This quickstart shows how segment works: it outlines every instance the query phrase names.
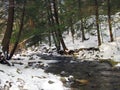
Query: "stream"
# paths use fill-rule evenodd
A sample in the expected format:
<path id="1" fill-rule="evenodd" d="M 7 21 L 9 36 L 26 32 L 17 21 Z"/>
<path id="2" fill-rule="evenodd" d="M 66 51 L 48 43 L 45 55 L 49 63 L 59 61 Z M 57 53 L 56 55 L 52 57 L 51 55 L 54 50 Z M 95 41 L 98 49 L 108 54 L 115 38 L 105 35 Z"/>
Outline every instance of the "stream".
<path id="1" fill-rule="evenodd" d="M 43 56 L 43 59 L 48 59 L 46 60 L 50 59 L 51 60 L 55 59 L 59 62 L 54 63 L 50 63 L 49 65 L 50 66 L 46 68 L 45 71 L 48 72 L 59 75 L 63 77 L 69 77 L 70 75 L 74 77 L 74 80 L 71 81 L 73 82 L 67 82 L 71 85 L 69 87 L 73 90 L 120 90 L 120 68 L 113 68 L 111 64 L 108 62 L 91 61 L 72 60 L 74 59 L 69 57 L 68 58 L 66 57 L 53 57 L 55 58 L 50 57 L 44 58 Z M 82 81 L 82 80 L 86 82 L 85 84 L 81 84 L 79 81 L 79 83 L 75 81 L 75 80 Z"/>

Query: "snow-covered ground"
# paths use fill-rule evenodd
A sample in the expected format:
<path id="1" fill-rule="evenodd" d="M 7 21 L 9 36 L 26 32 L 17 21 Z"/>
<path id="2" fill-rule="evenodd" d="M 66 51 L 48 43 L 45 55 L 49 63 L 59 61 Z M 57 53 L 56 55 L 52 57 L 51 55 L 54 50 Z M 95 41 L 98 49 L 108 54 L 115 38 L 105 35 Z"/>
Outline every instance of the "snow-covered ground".
<path id="1" fill-rule="evenodd" d="M 30 55 L 30 53 L 28 53 L 27 52 L 25 57 L 24 55 L 20 57 L 19 55 L 18 55 L 13 58 L 20 58 L 23 60 L 11 60 L 11 65 L 14 61 L 15 62 L 13 66 L 1 65 L 0 63 L 0 90 L 70 90 L 67 88 L 65 88 L 61 80 L 60 76 L 54 75 L 53 74 L 44 72 L 44 70 L 40 68 L 39 67 L 43 65 L 47 65 L 47 61 L 43 60 L 39 60 L 39 59 L 40 58 L 35 55 L 31 56 L 33 57 L 33 60 L 28 60 L 31 58 L 27 56 L 29 55 L 28 54 Z M 29 62 L 36 62 L 35 67 L 33 64 L 32 66 L 27 63 Z M 37 59 L 39 61 L 41 61 L 41 63 L 37 63 Z M 23 64 L 20 64 L 21 63 Z"/>
<path id="2" fill-rule="evenodd" d="M 110 41 L 103 42 L 100 46 L 96 45 L 98 44 L 97 40 L 97 36 L 90 36 L 90 39 L 83 42 L 82 43 L 80 39 L 74 40 L 74 43 L 72 43 L 72 40 L 71 35 L 67 36 L 65 39 L 66 46 L 71 50 L 72 48 L 72 50 L 84 48 L 99 48 L 99 51 L 90 50 L 92 51 L 83 50 L 78 53 L 80 54 L 76 56 L 80 59 L 85 59 L 89 60 L 93 59 L 91 60 L 98 59 L 110 59 L 114 60 L 118 62 L 120 62 L 120 30 L 116 30 L 116 33 L 119 34 L 115 39 L 115 41 L 113 42 L 108 42 Z M 106 38 L 109 39 L 108 35 Z"/>
<path id="3" fill-rule="evenodd" d="M 99 51 L 88 51 L 84 50 L 79 52 L 79 55 L 76 56 L 80 59 L 92 60 L 97 59 L 101 60 L 99 59 L 110 59 L 115 61 L 120 62 L 120 21 L 119 23 L 120 19 L 120 14 L 118 13 L 116 13 L 116 14 L 112 16 L 113 21 L 112 22 L 112 28 L 114 40 L 114 42 L 110 42 L 110 37 L 109 37 L 110 35 L 108 26 L 107 17 L 103 15 L 100 16 L 101 19 L 103 19 L 101 23 L 100 24 L 100 29 L 101 37 L 102 45 L 98 46 L 96 31 L 95 26 L 93 25 L 94 28 L 92 30 L 88 33 L 86 34 L 86 38 L 90 38 L 89 39 L 84 41 L 83 43 L 81 39 L 77 37 L 78 33 L 74 35 L 74 44 L 71 36 L 71 32 L 67 33 L 64 33 L 65 37 L 64 39 L 67 47 L 69 48 L 67 49 L 71 49 L 73 50 L 83 48 L 99 48 Z M 87 20 L 87 22 L 88 24 L 94 22 L 95 20 L 94 16 L 91 16 L 91 18 Z M 94 33 L 94 35 L 89 34 L 90 32 L 92 33 Z M 77 25 L 79 23 L 78 21 Z"/>
<path id="4" fill-rule="evenodd" d="M 66 88 L 60 79 L 61 77 L 53 74 L 44 72 L 44 69 L 40 68 L 43 66 L 47 66 L 49 62 L 50 64 L 51 62 L 53 63 L 57 61 L 53 60 L 43 60 L 35 54 L 37 53 L 37 54 L 41 53 L 44 54 L 46 49 L 45 48 L 49 49 L 50 52 L 54 46 L 52 47 L 50 47 L 46 45 L 42 45 L 38 47 L 32 47 L 25 51 L 20 54 L 17 54 L 12 58 L 17 59 L 22 59 L 20 60 L 12 60 L 9 62 L 15 62 L 14 66 L 8 66 L 0 64 L 0 90 L 71 90 L 68 88 Z M 89 51 L 85 50 L 79 51 L 79 53 L 75 56 L 79 59 L 84 60 L 93 60 L 93 61 L 97 59 L 110 59 L 115 61 L 120 62 L 120 30 L 119 26 L 120 24 L 118 21 L 120 20 L 119 16 L 120 18 L 119 14 L 117 14 L 112 18 L 114 18 L 114 22 L 116 22 L 116 26 L 113 25 L 114 42 L 109 42 L 109 36 L 108 27 L 104 27 L 107 26 L 106 22 L 103 21 L 102 25 L 101 23 L 101 30 L 103 37 L 102 41 L 103 41 L 102 45 L 100 46 L 97 45 L 97 36 L 89 35 L 87 33 L 86 37 L 89 38 L 89 39 L 83 42 L 82 43 L 81 39 L 76 37 L 78 35 L 75 35 L 75 39 L 73 44 L 72 39 L 72 38 L 70 33 L 64 33 L 64 38 L 66 45 L 67 46 L 69 50 L 73 50 L 83 48 L 90 48 L 92 47 L 99 48 L 99 51 Z M 31 66 L 30 67 L 29 62 L 41 62 L 41 63 L 34 64 Z M 55 52 L 53 54 L 55 55 L 59 55 Z M 119 62 L 116 66 L 120 66 Z M 22 65 L 19 64 L 22 63 Z M 47 52 L 46 54 L 48 54 Z M 37 65 L 39 66 L 36 66 Z"/>

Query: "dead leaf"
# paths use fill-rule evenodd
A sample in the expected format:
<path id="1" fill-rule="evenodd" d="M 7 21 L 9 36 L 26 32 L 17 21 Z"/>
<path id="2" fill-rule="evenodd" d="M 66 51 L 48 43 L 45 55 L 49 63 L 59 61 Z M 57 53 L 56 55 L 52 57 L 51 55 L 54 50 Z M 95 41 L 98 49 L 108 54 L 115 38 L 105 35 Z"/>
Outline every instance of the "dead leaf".
<path id="1" fill-rule="evenodd" d="M 82 80 L 76 79 L 75 81 L 83 85 L 85 85 L 89 83 L 89 81 L 88 80 L 80 79 Z"/>

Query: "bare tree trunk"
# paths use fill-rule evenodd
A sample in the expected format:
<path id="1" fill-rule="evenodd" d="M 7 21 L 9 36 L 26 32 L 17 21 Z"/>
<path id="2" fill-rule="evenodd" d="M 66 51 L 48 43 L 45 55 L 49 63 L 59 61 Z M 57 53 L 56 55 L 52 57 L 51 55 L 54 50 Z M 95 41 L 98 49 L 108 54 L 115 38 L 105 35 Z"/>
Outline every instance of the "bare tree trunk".
<path id="1" fill-rule="evenodd" d="M 81 20 L 81 25 L 82 37 L 82 42 L 87 39 L 85 37 L 84 25 L 83 27 L 84 23 L 82 17 Z"/>
<path id="2" fill-rule="evenodd" d="M 99 19 L 98 6 L 98 2 L 99 1 L 95 0 L 95 7 L 96 19 L 96 24 L 97 30 L 98 42 L 99 47 L 101 44 L 101 40 L 99 28 Z"/>
<path id="3" fill-rule="evenodd" d="M 9 0 L 9 4 L 8 15 L 7 27 L 5 32 L 4 37 L 2 41 L 2 44 L 3 48 L 2 49 L 6 57 L 6 60 L 8 58 L 9 48 L 10 41 L 13 29 L 14 15 L 14 0 Z"/>
<path id="4" fill-rule="evenodd" d="M 74 26 L 71 26 L 71 31 L 72 37 L 72 41 L 74 44 L 74 37 L 75 31 L 73 27 Z"/>
<path id="5" fill-rule="evenodd" d="M 110 41 L 113 42 L 114 41 L 113 36 L 112 30 L 111 17 L 111 9 L 110 4 L 110 0 L 107 0 L 108 8 L 108 21 L 109 27 L 110 37 Z"/>
<path id="6" fill-rule="evenodd" d="M 67 50 L 67 48 L 64 42 L 60 28 L 60 25 L 58 17 L 58 12 L 56 4 L 56 0 L 53 0 L 53 2 L 54 14 L 56 23 L 58 30 L 57 28 L 58 32 L 59 39 L 63 48 L 63 50 Z"/>
<path id="7" fill-rule="evenodd" d="M 47 14 L 47 20 L 48 18 L 47 24 L 47 28 L 49 33 L 48 38 L 49 42 L 49 46 L 51 46 L 51 33 L 52 33 L 50 28 L 51 24 L 50 16 L 51 18 L 50 11 L 50 7 L 49 0 L 46 0 L 46 4 L 47 2 L 46 6 L 47 10 L 46 8 Z"/>
<path id="8" fill-rule="evenodd" d="M 82 43 L 85 39 L 86 41 L 84 28 L 83 24 L 84 26 L 83 22 L 84 24 L 83 19 L 83 15 L 81 11 L 81 0 L 78 0 L 78 4 L 79 14 L 78 13 L 80 20 L 81 18 L 81 25 L 82 37 Z"/>
<path id="9" fill-rule="evenodd" d="M 12 50 L 10 53 L 10 55 L 8 59 L 11 59 L 16 49 L 19 42 L 20 38 L 23 28 L 24 19 L 25 13 L 25 5 L 26 1 L 24 1 L 23 4 L 23 9 L 20 22 L 20 26 L 19 30 L 16 41 Z"/>
<path id="10" fill-rule="evenodd" d="M 51 31 L 54 42 L 54 43 L 56 47 L 58 52 L 60 49 L 60 42 L 58 38 L 56 37 L 58 37 L 57 32 L 55 29 L 55 25 L 54 16 L 52 12 L 52 10 L 51 1 L 49 0 L 47 0 L 47 9 L 48 19 L 49 27 Z M 52 27 L 52 28 L 51 29 L 51 27 Z"/>
<path id="11" fill-rule="evenodd" d="M 74 44 L 74 37 L 75 31 L 73 25 L 73 18 L 71 16 L 69 20 L 71 33 L 72 35 L 72 40 Z"/>
<path id="12" fill-rule="evenodd" d="M 54 43 L 57 49 L 58 49 L 57 42 L 56 40 L 54 31 L 49 27 L 52 27 L 54 24 L 54 22 L 52 17 L 49 11 L 47 11 L 48 15 L 48 23 L 49 29 L 49 33 L 52 33 L 52 38 L 53 36 Z M 50 32 L 50 30 L 51 30 L 51 31 Z M 50 36 L 49 35 L 49 37 L 50 37 Z"/>
<path id="13" fill-rule="evenodd" d="M 49 32 L 48 30 L 49 34 L 48 37 L 49 43 L 50 48 L 52 44 L 51 41 L 51 30 L 49 29 L 48 28 Z"/>

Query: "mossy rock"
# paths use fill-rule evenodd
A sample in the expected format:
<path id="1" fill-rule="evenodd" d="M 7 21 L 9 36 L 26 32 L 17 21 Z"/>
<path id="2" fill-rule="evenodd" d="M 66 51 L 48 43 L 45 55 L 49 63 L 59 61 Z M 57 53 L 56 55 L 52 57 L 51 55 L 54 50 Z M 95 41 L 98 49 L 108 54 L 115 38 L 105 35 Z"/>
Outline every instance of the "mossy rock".
<path id="1" fill-rule="evenodd" d="M 115 61 L 111 59 L 103 59 L 98 62 L 103 63 L 107 63 L 111 65 L 113 67 L 119 63 L 120 62 Z"/>

